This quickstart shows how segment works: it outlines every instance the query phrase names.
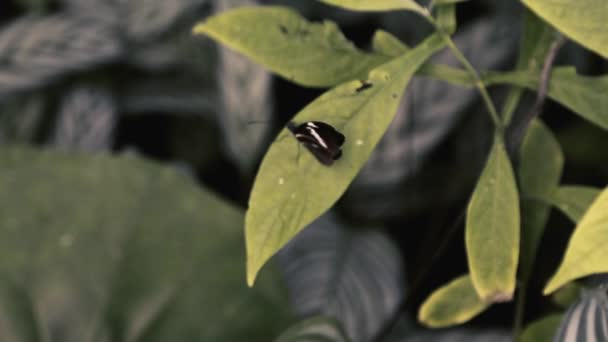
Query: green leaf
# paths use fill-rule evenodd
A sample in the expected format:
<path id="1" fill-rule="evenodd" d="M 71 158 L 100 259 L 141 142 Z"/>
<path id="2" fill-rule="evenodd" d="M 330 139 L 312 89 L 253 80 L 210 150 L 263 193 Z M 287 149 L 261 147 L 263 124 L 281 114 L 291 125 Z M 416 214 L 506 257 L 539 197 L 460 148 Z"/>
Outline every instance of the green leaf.
<path id="1" fill-rule="evenodd" d="M 562 308 L 567 309 L 571 306 L 575 304 L 581 298 L 581 294 L 584 288 L 580 285 L 575 282 L 571 282 L 566 284 L 553 293 L 551 297 L 553 303 Z"/>
<path id="2" fill-rule="evenodd" d="M 325 93 L 301 111 L 294 119 L 295 123 L 317 120 L 329 123 L 346 136 L 342 158 L 330 167 L 323 166 L 285 129 L 281 132 L 264 157 L 253 187 L 246 216 L 247 274 L 248 283 L 252 285 L 257 273 L 264 263 L 302 229 L 330 208 L 343 193 L 366 161 L 392 120 L 406 86 L 418 67 L 434 53 L 444 47 L 441 37 L 434 35 L 403 56 L 372 70 L 366 82 L 370 87 L 361 91 L 362 81 L 348 82 Z"/>
<path id="3" fill-rule="evenodd" d="M 355 11 L 380 11 L 403 10 L 409 10 L 420 14 L 423 16 L 427 16 L 429 12 L 413 0 L 376 0 L 372 1 L 368 0 L 318 0 L 324 3 L 344 8 Z"/>
<path id="4" fill-rule="evenodd" d="M 553 69 L 549 87 L 549 97 L 567 107 L 584 118 L 604 129 L 608 129 L 608 116 L 605 109 L 608 108 L 608 99 L 605 95 L 608 91 L 608 75 L 596 77 L 590 77 L 578 75 L 574 67 L 560 67 Z M 487 75 L 484 79 L 487 84 L 506 83 L 513 84 L 526 87 L 532 90 L 536 90 L 538 86 L 538 81 L 539 73 L 535 74 L 530 72 L 511 72 L 509 73 L 495 73 Z"/>
<path id="5" fill-rule="evenodd" d="M 484 302 L 479 298 L 469 275 L 463 275 L 453 280 L 447 284 L 436 290 L 427 298 L 420 308 L 418 315 L 418 320 L 426 326 L 435 328 L 451 326 L 461 324 L 468 321 L 482 312 L 489 307 L 489 303 Z"/>
<path id="6" fill-rule="evenodd" d="M 457 24 L 456 19 L 456 15 L 455 6 L 452 4 L 445 4 L 437 7 L 437 22 L 439 26 L 443 31 L 449 35 L 452 35 L 456 30 Z"/>
<path id="7" fill-rule="evenodd" d="M 472 280 L 478 294 L 482 300 L 490 302 L 499 302 L 511 300 L 514 291 L 520 240 L 520 223 L 519 200 L 515 179 L 511 164 L 506 152 L 502 137 L 496 135 L 490 154 L 468 206 L 466 222 L 466 246 L 469 268 Z"/>
<path id="8" fill-rule="evenodd" d="M 372 49 L 375 53 L 389 57 L 393 58 L 402 55 L 412 49 L 397 38 L 388 32 L 381 30 L 377 30 L 374 35 L 372 39 Z"/>
<path id="9" fill-rule="evenodd" d="M 550 197 L 544 197 L 542 198 L 556 207 L 571 219 L 573 222 L 578 223 L 592 203 L 599 194 L 601 190 L 592 187 L 582 186 L 560 186 Z"/>
<path id="10" fill-rule="evenodd" d="M 566 1 L 544 0 L 522 0 L 522 2 L 541 17 L 551 24 L 566 35 L 584 46 L 596 52 L 606 58 L 608 58 L 608 25 L 606 25 L 606 18 L 608 18 L 608 7 L 605 0 L 588 0 Z"/>
<path id="11" fill-rule="evenodd" d="M 541 197 L 550 196 L 556 189 L 560 179 L 564 163 L 564 156 L 558 141 L 548 127 L 539 120 L 534 120 L 530 125 L 521 146 L 520 153 L 520 162 L 518 174 L 520 181 L 520 188 L 523 196 L 536 197 Z"/>
<path id="12" fill-rule="evenodd" d="M 549 294 L 566 283 L 577 278 L 591 274 L 608 272 L 608 250 L 606 247 L 608 244 L 608 189 L 604 189 L 586 212 L 577 226 L 571 238 L 567 248 L 565 256 L 557 272 L 549 281 L 544 290 L 544 294 Z"/>
<path id="13" fill-rule="evenodd" d="M 298 323 L 287 330 L 276 339 L 275 342 L 347 342 L 349 341 L 341 329 L 338 322 L 330 318 L 322 316 L 317 316 Z"/>
<path id="14" fill-rule="evenodd" d="M 288 8 L 271 6 L 262 7 L 243 7 L 220 13 L 196 25 L 193 31 L 196 34 L 204 34 L 241 53 L 283 77 L 301 85 L 317 87 L 327 87 L 358 78 L 364 78 L 369 70 L 386 62 L 388 57 L 362 52 L 347 40 L 334 23 L 327 21 L 320 23 L 311 23 L 297 13 Z"/>
<path id="15" fill-rule="evenodd" d="M 555 191 L 559 183 L 564 163 L 564 155 L 558 142 L 552 133 L 540 120 L 532 121 L 520 148 L 520 160 L 518 173 L 520 184 L 520 190 L 523 198 L 521 209 L 521 233 L 520 272 L 523 279 L 527 279 L 533 266 L 538 246 L 550 214 L 550 205 L 542 201 L 524 198 L 550 196 Z"/>
<path id="16" fill-rule="evenodd" d="M 544 317 L 533 322 L 528 325 L 522 333 L 518 340 L 520 342 L 551 342 L 558 328 L 563 317 L 563 314 L 552 314 Z"/>
<path id="17" fill-rule="evenodd" d="M 50 330 L 61 331 L 61 342 L 92 341 L 91 333 L 98 331 L 95 340 L 120 341 L 269 341 L 289 324 L 291 314 L 277 272 L 265 273 L 256 289 L 249 289 L 244 283 L 242 212 L 199 188 L 195 182 L 172 169 L 134 158 L 78 155 L 5 147 L 0 149 L 0 309 L 1 318 L 8 311 L 11 317 L 28 317 L 28 308 L 33 311 L 42 337 Z M 4 293 L 8 286 L 12 300 L 22 298 L 23 308 L 13 309 L 16 305 L 6 304 Z M 13 325 L 7 329 L 0 329 L 0 341 L 10 341 L 5 334 L 20 330 Z M 12 322 L 0 318 L 1 325 Z"/>
<path id="18" fill-rule="evenodd" d="M 547 224 L 551 210 L 551 206 L 542 201 L 527 199 L 522 199 L 521 204 L 521 234 L 519 271 L 522 281 L 527 282 L 533 268 L 536 257 L 537 250 Z"/>

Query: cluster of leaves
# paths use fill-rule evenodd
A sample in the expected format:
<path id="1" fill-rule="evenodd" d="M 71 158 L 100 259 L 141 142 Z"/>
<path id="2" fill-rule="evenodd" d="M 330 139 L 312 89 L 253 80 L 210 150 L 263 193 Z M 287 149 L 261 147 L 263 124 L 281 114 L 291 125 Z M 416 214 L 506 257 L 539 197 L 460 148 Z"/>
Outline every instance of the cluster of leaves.
<path id="1" fill-rule="evenodd" d="M 412 1 L 384 1 L 324 0 L 325 3 L 356 11 L 410 10 L 422 16 L 436 29 L 435 33 L 413 48 L 407 47 L 386 32 L 378 31 L 373 39 L 373 51 L 367 52 L 355 48 L 331 22 L 311 23 L 290 9 L 281 7 L 247 8 L 222 13 L 207 20 L 195 27 L 194 32 L 207 35 L 250 58 L 292 82 L 309 87 L 332 87 L 295 116 L 296 123 L 317 120 L 329 123 L 345 134 L 349 142 L 344 148 L 344 157 L 330 169 L 320 165 L 309 154 L 299 154 L 298 142 L 288 138 L 289 130 L 283 130 L 265 155 L 253 188 L 246 217 L 247 271 L 249 285 L 253 285 L 258 272 L 271 256 L 288 243 L 299 232 L 334 205 L 355 177 L 388 127 L 398 106 L 400 97 L 411 78 L 416 73 L 460 85 L 478 88 L 495 127 L 494 139 L 485 165 L 470 199 L 466 215 L 466 246 L 469 274 L 459 277 L 433 293 L 420 309 L 419 320 L 429 326 L 442 327 L 466 322 L 493 304 L 512 300 L 518 283 L 521 297 L 530 275 L 536 252 L 551 206 L 556 206 L 578 223 L 559 269 L 547 284 L 544 293 L 550 294 L 567 283 L 584 276 L 608 271 L 608 258 L 606 254 L 608 191 L 559 184 L 564 160 L 561 150 L 550 130 L 531 113 L 527 121 L 511 130 L 526 132 L 520 149 L 516 134 L 510 134 L 513 114 L 524 88 L 537 91 L 542 101 L 543 88 L 548 88 L 548 96 L 603 129 L 608 129 L 605 94 L 608 89 L 607 76 L 587 77 L 579 75 L 570 67 L 554 68 L 547 78 L 542 72 L 559 45 L 560 35 L 553 31 L 554 27 L 571 39 L 603 56 L 608 58 L 608 31 L 602 21 L 608 16 L 607 7 L 598 1 L 559 2 L 536 0 L 522 1 L 533 13 L 528 14 L 517 69 L 509 72 L 488 72 L 480 76 L 461 53 L 450 37 L 456 29 L 453 1 L 434 1 L 433 11 Z M 514 87 L 500 116 L 485 88 L 495 84 L 507 84 Z M 447 46 L 457 56 L 465 69 L 427 63 L 429 57 Z M 510 158 L 506 144 L 514 144 L 517 150 Z M 516 173 L 512 165 L 516 156 L 519 166 Z M 303 324 L 302 333 L 311 329 L 310 324 Z"/>
<path id="2" fill-rule="evenodd" d="M 606 58 L 608 33 L 602 22 L 608 13 L 601 0 L 587 0 L 565 4 L 542 0 L 523 0 L 527 9 L 516 70 L 478 73 L 470 64 L 490 69 L 497 64 L 491 53 L 468 55 L 459 40 L 454 10 L 462 0 L 436 0 L 423 7 L 412 0 L 321 0 L 324 4 L 356 11 L 418 16 L 434 33 L 412 48 L 382 29 L 375 32 L 369 51 L 356 48 L 332 21 L 312 22 L 286 6 L 231 8 L 258 3 L 253 0 L 13 0 L 36 14 L 5 22 L 0 29 L 0 190 L 0 341 L 8 341 L 292 341 L 508 341 L 511 336 L 501 332 L 480 333 L 458 330 L 444 335 L 429 331 L 420 333 L 399 310 L 407 299 L 402 252 L 377 226 L 353 228 L 330 210 L 347 189 L 362 188 L 386 191 L 414 167 L 381 143 L 409 125 L 403 103 L 424 102 L 407 88 L 427 90 L 426 83 L 456 85 L 458 90 L 439 88 L 424 95 L 433 103 L 440 94 L 454 115 L 417 114 L 422 126 L 416 132 L 425 141 L 439 141 L 457 120 L 457 113 L 478 91 L 494 124 L 493 143 L 467 210 L 466 243 L 469 272 L 434 291 L 419 309 L 418 320 L 429 328 L 463 324 L 495 304 L 518 296 L 518 310 L 522 310 L 537 251 L 552 207 L 558 208 L 577 224 L 561 266 L 545 287 L 561 310 L 533 322 L 520 334 L 521 314 L 515 318 L 515 335 L 526 342 L 587 336 L 589 323 L 600 340 L 606 332 L 607 302 L 605 277 L 582 286 L 574 279 L 608 271 L 606 252 L 608 193 L 600 189 L 559 184 L 565 157 L 551 130 L 537 118 L 521 125 L 515 112 L 526 89 L 541 92 L 543 82 L 548 82 L 547 96 L 603 129 L 608 129 L 606 106 L 607 76 L 583 77 L 570 67 L 554 68 L 549 80 L 541 73 L 554 42 L 561 39 L 555 30 Z M 342 158 L 333 167 L 323 167 L 284 129 L 271 145 L 259 169 L 246 213 L 203 188 L 192 177 L 221 139 L 222 152 L 244 176 L 253 171 L 267 126 L 246 124 L 271 118 L 270 74 L 246 58 L 303 87 L 331 88 L 296 115 L 294 121 L 327 121 L 347 136 Z M 105 155 L 114 147 L 118 123 L 128 116 L 157 113 L 200 115 L 217 125 L 221 134 L 181 127 L 178 154 L 187 154 L 188 166 L 148 162 L 138 155 Z M 501 114 L 495 108 L 486 88 L 495 84 L 512 86 Z M 39 142 L 65 151 L 17 146 L 16 142 Z M 226 44 L 214 59 L 212 45 L 200 33 Z M 210 13 L 209 4 L 218 14 L 198 24 L 190 35 L 194 21 Z M 447 63 L 450 52 L 464 68 Z M 388 173 L 386 165 L 399 166 L 398 175 Z M 259 270 L 276 254 L 278 263 Z M 495 49 L 494 55 L 505 55 L 505 49 Z M 516 135 L 524 137 L 519 150 Z"/>

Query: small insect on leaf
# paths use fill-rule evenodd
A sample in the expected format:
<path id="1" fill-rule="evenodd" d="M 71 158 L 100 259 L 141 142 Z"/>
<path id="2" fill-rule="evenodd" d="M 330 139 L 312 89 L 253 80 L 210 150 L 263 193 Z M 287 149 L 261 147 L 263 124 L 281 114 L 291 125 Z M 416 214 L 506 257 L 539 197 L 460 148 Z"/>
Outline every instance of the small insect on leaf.
<path id="1" fill-rule="evenodd" d="M 307 148 L 316 158 L 322 165 L 330 166 L 341 157 L 342 153 L 341 147 L 345 140 L 344 136 L 332 126 L 323 122 L 315 121 L 310 121 L 298 125 L 292 122 L 288 123 L 287 128 L 294 134 L 295 138 Z"/>

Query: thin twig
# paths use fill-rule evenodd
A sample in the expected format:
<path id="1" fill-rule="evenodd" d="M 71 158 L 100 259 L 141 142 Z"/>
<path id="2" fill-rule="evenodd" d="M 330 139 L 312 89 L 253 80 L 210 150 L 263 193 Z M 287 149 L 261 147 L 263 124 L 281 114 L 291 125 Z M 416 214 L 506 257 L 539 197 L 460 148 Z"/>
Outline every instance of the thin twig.
<path id="1" fill-rule="evenodd" d="M 537 90 L 537 94 L 535 102 L 531 109 L 524 115 L 522 121 L 512 130 L 509 141 L 514 151 L 517 151 L 523 140 L 525 133 L 533 119 L 537 117 L 541 114 L 544 105 L 548 94 L 552 68 L 556 57 L 559 50 L 566 40 L 560 34 L 552 43 L 545 58 L 542 70 L 539 78 L 539 82 Z"/>

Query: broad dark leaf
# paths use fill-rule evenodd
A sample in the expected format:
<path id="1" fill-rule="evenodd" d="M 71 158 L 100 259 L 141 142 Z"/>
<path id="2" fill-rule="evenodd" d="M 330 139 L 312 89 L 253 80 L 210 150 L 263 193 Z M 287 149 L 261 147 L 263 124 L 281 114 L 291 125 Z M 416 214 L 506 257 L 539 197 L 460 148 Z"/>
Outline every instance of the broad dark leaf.
<path id="1" fill-rule="evenodd" d="M 168 168 L 132 158 L 90 157 L 53 152 L 41 152 L 20 148 L 2 148 L 0 152 L 0 265 L 0 316 L 4 329 L 0 329 L 0 340 L 10 342 L 32 341 L 28 326 L 36 325 L 44 341 L 60 342 L 103 341 L 149 341 L 190 340 L 219 342 L 223 341 L 270 340 L 286 327 L 290 316 L 278 279 L 269 272 L 256 289 L 247 289 L 244 279 L 244 259 L 242 225 L 243 213 L 202 190 L 193 181 Z M 27 321 L 34 316 L 36 323 Z"/>

